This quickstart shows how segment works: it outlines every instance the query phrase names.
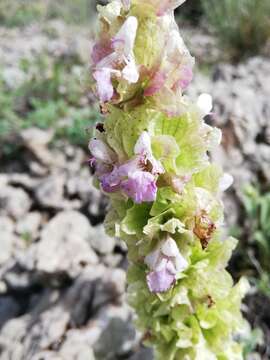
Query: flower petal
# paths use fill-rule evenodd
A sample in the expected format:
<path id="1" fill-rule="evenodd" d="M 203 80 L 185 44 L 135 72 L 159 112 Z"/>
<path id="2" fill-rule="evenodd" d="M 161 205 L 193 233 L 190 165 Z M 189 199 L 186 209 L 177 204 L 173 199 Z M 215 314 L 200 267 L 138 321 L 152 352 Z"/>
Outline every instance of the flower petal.
<path id="1" fill-rule="evenodd" d="M 233 176 L 227 173 L 223 173 L 225 174 L 221 177 L 219 184 L 219 190 L 221 191 L 225 191 L 232 185 L 234 181 Z"/>
<path id="2" fill-rule="evenodd" d="M 175 241 L 170 237 L 168 237 L 168 238 L 164 243 L 162 246 L 161 250 L 164 255 L 170 258 L 170 260 L 168 264 L 169 268 L 172 273 L 174 272 L 176 273 L 184 270 L 187 268 L 188 264 L 187 262 L 180 252 L 178 247 Z"/>
<path id="3" fill-rule="evenodd" d="M 129 82 L 130 83 L 135 83 L 138 81 L 139 77 L 139 75 L 137 67 L 133 58 L 131 58 L 130 61 L 127 62 L 127 64 L 122 71 L 123 78 Z"/>
<path id="4" fill-rule="evenodd" d="M 165 266 L 162 270 L 158 271 L 153 271 L 147 274 L 147 284 L 150 291 L 154 293 L 160 293 L 169 290 L 175 281 L 175 275 L 170 273 L 171 272 Z"/>
<path id="5" fill-rule="evenodd" d="M 192 67 L 190 66 L 184 66 L 184 68 L 182 70 L 181 77 L 179 81 L 178 82 L 179 85 L 182 90 L 185 90 L 191 82 L 193 78 L 193 74 Z"/>
<path id="6" fill-rule="evenodd" d="M 121 181 L 121 177 L 119 175 L 118 168 L 115 167 L 112 172 L 105 174 L 100 178 L 101 182 L 102 189 L 106 192 L 110 193 L 115 192 L 120 190 Z"/>
<path id="7" fill-rule="evenodd" d="M 98 42 L 93 46 L 91 54 L 91 58 L 95 66 L 100 60 L 101 60 L 107 56 L 112 52 L 111 43 L 109 42 Z"/>
<path id="8" fill-rule="evenodd" d="M 200 95 L 197 101 L 197 105 L 199 108 L 201 112 L 202 116 L 206 116 L 207 115 L 212 111 L 213 105 L 212 97 L 210 94 L 204 93 Z"/>
<path id="9" fill-rule="evenodd" d="M 158 263 L 159 258 L 161 254 L 161 252 L 159 248 L 157 248 L 157 249 L 153 251 L 144 258 L 144 263 L 150 268 L 148 269 L 154 270 L 156 267 Z"/>
<path id="10" fill-rule="evenodd" d="M 168 238 L 163 244 L 161 248 L 162 253 L 167 256 L 170 257 L 176 257 L 178 255 L 179 251 L 179 250 L 175 241 L 170 237 L 168 237 Z"/>
<path id="11" fill-rule="evenodd" d="M 112 44 L 116 52 L 122 53 L 127 57 L 128 57 L 132 54 L 138 25 L 138 22 L 135 16 L 129 16 L 122 26 L 114 38 Z"/>
<path id="12" fill-rule="evenodd" d="M 178 255 L 175 257 L 174 262 L 175 267 L 176 271 L 177 272 L 181 272 L 185 270 L 188 266 L 188 262 L 186 260 L 179 251 Z"/>
<path id="13" fill-rule="evenodd" d="M 111 81 L 111 69 L 105 68 L 103 68 L 99 70 L 96 70 L 93 74 L 94 79 L 97 81 L 97 92 L 99 97 L 102 102 L 106 102 L 110 100 L 113 96 L 114 90 Z"/>
<path id="14" fill-rule="evenodd" d="M 147 157 L 152 156 L 151 141 L 151 139 L 148 132 L 147 131 L 143 131 L 139 137 L 135 145 L 134 149 L 134 153 L 137 155 L 144 155 Z"/>
<path id="15" fill-rule="evenodd" d="M 95 159 L 108 164 L 112 164 L 115 159 L 115 155 L 113 151 L 110 149 L 108 145 L 103 142 L 102 140 L 96 139 L 92 139 L 89 144 L 89 149 L 92 155 Z"/>
<path id="16" fill-rule="evenodd" d="M 134 148 L 134 152 L 135 154 L 145 158 L 145 162 L 149 161 L 151 163 L 152 167 L 151 173 L 154 175 L 160 174 L 164 172 L 164 168 L 163 167 L 159 161 L 155 159 L 152 153 L 151 143 L 151 139 L 148 133 L 149 132 L 143 131 L 136 143 Z"/>
<path id="17" fill-rule="evenodd" d="M 156 198 L 157 188 L 154 176 L 148 172 L 137 171 L 130 175 L 128 179 L 123 181 L 121 185 L 122 190 L 131 198 L 133 199 L 135 203 L 150 202 L 154 201 Z"/>

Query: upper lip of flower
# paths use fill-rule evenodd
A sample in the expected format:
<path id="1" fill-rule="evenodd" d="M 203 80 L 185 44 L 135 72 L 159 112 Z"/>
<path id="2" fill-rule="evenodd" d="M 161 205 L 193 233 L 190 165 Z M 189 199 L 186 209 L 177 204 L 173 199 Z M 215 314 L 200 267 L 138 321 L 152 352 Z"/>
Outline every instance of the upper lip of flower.
<path id="1" fill-rule="evenodd" d="M 131 83 L 136 83 L 139 78 L 139 73 L 135 61 L 135 57 L 133 51 L 133 49 L 136 37 L 138 23 L 136 17 L 130 15 L 126 20 L 116 35 L 111 41 L 111 46 L 112 52 L 101 59 L 96 63 L 95 68 L 94 77 L 97 82 L 99 97 L 103 102 L 108 101 L 112 98 L 113 92 L 111 80 L 111 76 L 115 76 L 118 78 L 122 78 Z M 104 76 L 100 75 L 104 73 Z"/>

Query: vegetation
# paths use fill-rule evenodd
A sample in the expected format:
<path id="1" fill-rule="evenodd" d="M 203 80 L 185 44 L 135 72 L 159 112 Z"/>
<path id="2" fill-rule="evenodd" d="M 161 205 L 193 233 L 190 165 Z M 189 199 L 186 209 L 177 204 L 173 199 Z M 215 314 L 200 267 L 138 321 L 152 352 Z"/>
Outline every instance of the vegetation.
<path id="1" fill-rule="evenodd" d="M 238 60 L 239 58 L 259 52 L 270 37 L 270 0 L 202 0 L 203 10 L 207 21 L 212 27 L 217 36 L 222 47 L 227 50 L 229 55 L 234 59 Z"/>
<path id="2" fill-rule="evenodd" d="M 0 143 L 6 143 L 12 137 L 22 129 L 34 126 L 44 129 L 52 127 L 55 128 L 56 137 L 67 137 L 72 144 L 85 145 L 90 134 L 85 130 L 98 120 L 99 116 L 98 110 L 91 102 L 91 97 L 87 95 L 87 89 L 81 82 L 81 73 L 84 68 L 77 57 L 72 55 L 65 59 L 58 57 L 53 57 L 45 53 L 43 53 L 32 60 L 22 59 L 20 63 L 20 68 L 10 75 L 9 70 L 5 69 L 1 72 L 0 81 Z M 2 150 L 9 153 L 13 150 L 11 146 L 4 146 Z"/>
<path id="3" fill-rule="evenodd" d="M 94 12 L 94 1 L 90 0 L 63 0 L 59 1 L 51 0 L 21 0 L 19 1 L 1 0 L 0 5 L 0 24 L 7 26 L 24 26 L 32 22 L 57 18 L 61 18 L 69 23 L 88 23 Z"/>
<path id="4" fill-rule="evenodd" d="M 248 224 L 246 233 L 248 241 L 249 250 L 248 251 L 250 260 L 258 275 L 258 278 L 253 277 L 253 281 L 259 290 L 270 297 L 270 261 L 269 263 L 270 255 L 270 191 L 263 194 L 258 191 L 255 187 L 250 186 L 245 190 L 244 205 L 246 213 L 247 223 Z"/>
<path id="5" fill-rule="evenodd" d="M 81 78 L 87 78 L 88 74 L 81 74 L 86 67 L 76 53 L 72 53 L 65 56 L 55 56 L 45 50 L 31 59 L 22 58 L 17 69 L 0 68 L 0 141 L 3 145 L 0 152 L 9 155 L 17 148 L 9 141 L 22 129 L 34 126 L 44 129 L 55 127 L 55 137 L 65 137 L 72 143 L 85 146 L 89 137 L 87 129 L 99 119 L 99 112 L 91 100 L 91 94 L 87 95 L 88 89 L 81 82 Z M 2 0 L 0 4 L 0 24 L 5 26 L 16 27 L 24 26 L 34 22 L 44 21 L 56 18 L 60 18 L 67 23 L 85 24 L 90 21 L 93 14 L 93 0 L 79 0 L 75 2 L 71 0 L 56 1 L 50 0 L 24 0 L 16 1 Z M 47 28 L 48 36 L 53 37 L 56 36 L 51 30 Z"/>

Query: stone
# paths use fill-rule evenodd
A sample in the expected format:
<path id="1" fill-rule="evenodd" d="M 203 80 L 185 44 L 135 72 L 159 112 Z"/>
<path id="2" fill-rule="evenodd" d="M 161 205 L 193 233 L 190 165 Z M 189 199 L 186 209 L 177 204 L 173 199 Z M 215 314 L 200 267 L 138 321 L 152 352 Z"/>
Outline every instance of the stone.
<path id="1" fill-rule="evenodd" d="M 64 306 L 70 309 L 70 324 L 73 328 L 76 327 L 82 326 L 88 321 L 90 312 L 92 312 L 92 305 L 96 290 L 96 284 L 103 281 L 104 269 L 101 265 L 94 265 L 85 269 L 70 288 L 67 293 L 64 301 Z"/>
<path id="2" fill-rule="evenodd" d="M 23 188 L 26 190 L 31 191 L 39 184 L 40 180 L 32 177 L 29 174 L 25 173 L 11 173 L 9 174 L 5 174 L 6 180 L 6 184 L 18 186 Z M 1 185 L 1 181 L 0 179 L 0 183 Z"/>
<path id="3" fill-rule="evenodd" d="M 79 200 L 75 200 L 69 201 L 64 198 L 64 189 L 66 181 L 66 175 L 62 172 L 56 172 L 56 173 L 47 177 L 43 179 L 37 187 L 35 193 L 36 198 L 41 207 L 46 208 L 51 208 L 59 210 L 64 209 L 76 209 L 80 208 L 81 204 Z"/>
<path id="4" fill-rule="evenodd" d="M 92 178 L 91 180 L 89 169 L 85 168 L 80 171 L 79 175 L 72 176 L 67 180 L 66 187 L 68 195 L 72 197 L 77 196 L 82 200 L 85 202 L 91 200 L 93 191 L 91 184 Z"/>
<path id="5" fill-rule="evenodd" d="M 2 216 L 0 216 L 0 230 L 1 242 L 0 261 L 0 265 L 4 263 L 11 257 L 15 240 L 14 234 L 13 233 L 14 225 L 10 218 Z"/>
<path id="6" fill-rule="evenodd" d="M 36 344 L 34 343 L 38 341 L 38 345 L 40 349 L 44 350 L 58 344 L 59 340 L 61 340 L 64 335 L 68 325 L 70 317 L 68 310 L 59 304 L 55 306 L 49 307 L 43 312 L 38 314 L 38 318 L 35 323 L 32 327 L 28 337 L 25 342 L 25 346 L 29 348 L 30 353 L 34 353 Z"/>
<path id="7" fill-rule="evenodd" d="M 38 212 L 30 212 L 22 219 L 17 222 L 16 227 L 16 233 L 20 235 L 29 236 L 31 240 L 33 240 L 37 238 L 39 228 L 40 228 L 42 220 L 42 215 Z"/>
<path id="8" fill-rule="evenodd" d="M 153 351 L 151 348 L 146 348 L 141 346 L 136 352 L 136 353 L 129 358 L 127 359 L 130 360 L 154 360 L 154 356 Z"/>
<path id="9" fill-rule="evenodd" d="M 23 217 L 31 208 L 32 202 L 28 194 L 22 189 L 9 186 L 5 186 L 0 188 L 0 215 L 7 215 L 17 220 Z"/>
<path id="10" fill-rule="evenodd" d="M 122 296 L 125 292 L 126 280 L 126 273 L 121 269 L 106 269 L 102 277 L 102 281 L 97 281 L 95 291 L 92 301 L 92 307 L 94 312 L 101 308 L 105 305 L 111 302 L 121 302 Z"/>
<path id="11" fill-rule="evenodd" d="M 137 341 L 135 330 L 130 323 L 131 310 L 127 307 L 123 307 L 120 298 L 123 293 L 125 273 L 121 270 L 106 269 L 103 265 L 93 265 L 86 267 L 68 288 L 58 289 L 45 289 L 33 296 L 29 302 L 29 314 L 19 318 L 22 322 L 15 322 L 14 327 L 20 324 L 21 328 L 17 338 L 12 332 L 13 320 L 8 320 L 4 326 L 4 330 L 0 334 L 0 345 L 2 349 L 6 349 L 8 354 L 12 353 L 11 342 L 16 339 L 23 344 L 20 350 L 21 359 L 27 358 L 36 359 L 54 359 L 73 360 L 77 355 L 79 359 L 95 359 L 92 348 L 98 338 L 101 346 L 104 337 L 119 327 L 121 331 L 118 336 L 114 336 L 114 342 L 117 346 L 116 351 L 120 354 L 128 353 Z M 95 308 L 95 301 L 101 293 L 106 294 L 106 302 Z M 9 312 L 12 315 L 16 309 L 11 308 Z M 110 306 L 111 301 L 118 305 Z"/>
<path id="12" fill-rule="evenodd" d="M 88 173 L 88 183 L 89 181 L 89 171 L 86 166 L 87 162 L 87 157 L 84 151 L 80 148 L 73 147 L 69 145 L 65 144 L 64 150 L 65 149 L 65 153 L 66 157 L 66 162 L 65 166 L 69 174 L 69 178 L 75 177 L 75 178 L 79 175 L 80 177 L 84 177 L 85 181 Z M 81 191 L 84 191 L 84 187 L 83 187 Z M 68 149 L 65 148 L 69 147 Z M 73 124 L 70 125 L 73 126 Z"/>
<path id="13" fill-rule="evenodd" d="M 3 281 L 5 284 L 8 290 L 9 291 L 22 294 L 29 293 L 38 283 L 38 278 L 36 274 L 35 273 L 26 271 L 20 267 L 18 263 L 15 263 L 12 261 L 11 265 L 13 265 L 6 269 L 6 270 L 2 276 Z"/>
<path id="14" fill-rule="evenodd" d="M 24 316 L 20 317 L 10 320 L 4 324 L 1 330 L 0 337 L 1 359 L 6 360 L 12 359 L 13 360 L 21 360 L 25 358 L 23 354 L 24 350 L 23 338 L 27 332 L 27 324 L 30 318 L 29 314 Z"/>
<path id="15" fill-rule="evenodd" d="M 127 306 L 117 307 L 113 305 L 109 305 L 99 311 L 100 312 L 96 318 L 90 321 L 89 325 L 91 328 L 91 322 L 96 329 L 95 335 L 92 340 L 95 338 L 93 349 L 97 360 L 113 360 L 119 357 L 123 357 L 130 353 L 136 346 L 139 340 L 132 322 L 132 314 L 130 310 Z M 93 329 L 92 327 L 93 335 L 94 333 Z"/>
<path id="16" fill-rule="evenodd" d="M 57 352 L 53 351 L 42 351 L 35 354 L 33 355 L 31 359 L 32 360 L 65 360 Z"/>
<path id="17" fill-rule="evenodd" d="M 94 228 L 94 230 L 93 234 L 90 239 L 90 243 L 93 249 L 95 249 L 97 253 L 104 254 L 102 255 L 112 253 L 116 243 L 115 238 L 108 236 L 105 232 L 104 226 L 103 225 L 99 225 Z"/>
<path id="18" fill-rule="evenodd" d="M 57 173 L 57 174 L 49 176 L 42 180 L 36 189 L 35 194 L 37 200 L 39 204 L 43 207 L 48 207 L 61 209 L 63 205 L 64 199 L 63 197 L 64 193 L 64 186 L 66 179 L 64 174 L 62 172 L 61 174 Z"/>
<path id="19" fill-rule="evenodd" d="M 4 295 L 2 296 L 0 296 L 0 328 L 9 320 L 19 315 L 20 311 L 20 307 L 13 297 Z"/>
<path id="20" fill-rule="evenodd" d="M 20 133 L 23 143 L 31 152 L 38 160 L 40 163 L 47 166 L 52 164 L 54 161 L 53 157 L 51 153 L 46 146 L 52 141 L 54 135 L 54 131 L 52 129 L 48 130 L 42 130 L 38 128 L 30 128 L 25 130 Z"/>
<path id="21" fill-rule="evenodd" d="M 95 360 L 95 358 L 94 353 L 92 349 L 87 343 L 82 336 L 72 336 L 72 334 L 68 334 L 68 335 L 65 340 L 61 347 L 59 354 L 63 360 L 72 360 L 76 359 L 81 360 Z"/>
<path id="22" fill-rule="evenodd" d="M 54 217 L 42 230 L 40 240 L 30 251 L 30 258 L 33 257 L 34 266 L 38 271 L 48 273 L 66 273 L 71 276 L 75 276 L 80 272 L 82 268 L 89 264 L 96 264 L 98 259 L 95 253 L 89 245 L 92 234 L 92 229 L 87 218 L 78 212 L 74 211 L 63 211 Z"/>
<path id="23" fill-rule="evenodd" d="M 108 254 L 102 257 L 102 262 L 109 267 L 113 268 L 116 267 L 120 267 L 120 265 L 123 259 L 123 256 L 120 254 Z"/>

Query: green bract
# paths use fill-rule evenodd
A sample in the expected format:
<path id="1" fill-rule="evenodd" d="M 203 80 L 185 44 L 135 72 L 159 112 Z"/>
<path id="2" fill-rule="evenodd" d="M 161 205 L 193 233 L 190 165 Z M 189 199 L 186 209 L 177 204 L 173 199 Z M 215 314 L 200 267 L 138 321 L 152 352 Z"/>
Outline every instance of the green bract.
<path id="1" fill-rule="evenodd" d="M 99 7 L 101 26 L 100 37 L 94 49 L 94 75 L 97 91 L 105 117 L 104 124 L 97 124 L 96 137 L 90 141 L 91 162 L 95 170 L 97 184 L 110 198 L 112 204 L 104 222 L 108 234 L 119 237 L 127 243 L 130 266 L 128 272 L 128 301 L 135 310 L 137 327 L 143 332 L 143 341 L 155 349 L 156 359 L 165 360 L 242 360 L 242 349 L 239 340 L 246 326 L 240 311 L 241 301 L 248 289 L 248 282 L 243 278 L 236 286 L 225 268 L 238 241 L 232 238 L 225 240 L 223 232 L 223 205 L 221 199 L 222 192 L 231 185 L 232 178 L 218 166 L 210 162 L 209 153 L 219 145 L 221 138 L 219 130 L 204 123 L 204 116 L 211 112 L 211 96 L 203 94 L 197 104 L 192 104 L 183 94 L 192 76 L 193 61 L 176 29 L 172 9 L 184 1 L 163 1 L 153 0 L 146 4 L 141 1 L 114 0 L 105 7 Z"/>

